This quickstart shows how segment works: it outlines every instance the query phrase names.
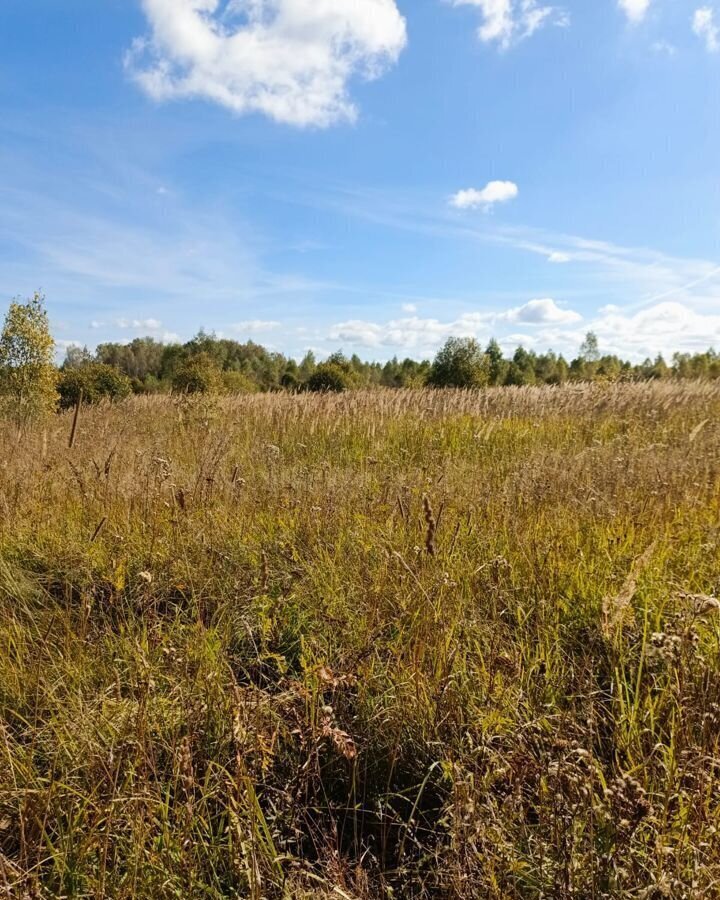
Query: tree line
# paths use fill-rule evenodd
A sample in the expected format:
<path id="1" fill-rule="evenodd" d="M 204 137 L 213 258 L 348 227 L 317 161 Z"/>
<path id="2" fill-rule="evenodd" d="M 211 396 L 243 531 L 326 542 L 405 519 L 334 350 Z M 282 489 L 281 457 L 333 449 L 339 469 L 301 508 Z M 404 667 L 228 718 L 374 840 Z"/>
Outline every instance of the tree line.
<path id="1" fill-rule="evenodd" d="M 270 391 L 340 391 L 363 388 L 455 387 L 460 388 L 543 384 L 556 385 L 568 382 L 643 380 L 673 378 L 714 379 L 720 377 L 720 354 L 711 349 L 701 354 L 676 353 L 668 364 L 661 355 L 636 365 L 613 354 L 603 354 L 595 334 L 588 333 L 576 357 L 570 361 L 551 351 L 540 354 L 520 346 L 507 358 L 495 338 L 484 347 L 472 337 L 450 337 L 433 360 L 392 359 L 384 363 L 363 361 L 356 355 L 346 357 L 340 350 L 320 363 L 310 351 L 299 362 L 251 341 L 241 342 L 201 332 L 186 343 L 163 343 L 146 336 L 124 343 L 102 343 L 92 352 L 86 348 L 70 347 L 61 366 L 55 366 L 55 348 L 42 295 L 37 294 L 25 302 L 11 302 L 0 338 L 0 400 L 30 414 L 34 408 L 73 407 L 81 397 L 89 403 L 105 398 L 117 401 L 134 393 L 231 394 Z"/>
<path id="2" fill-rule="evenodd" d="M 519 346 L 509 358 L 504 355 L 497 340 L 491 339 L 485 348 L 474 338 L 449 338 L 433 360 L 392 359 L 384 363 L 363 361 L 356 353 L 348 357 L 340 350 L 319 363 L 311 350 L 299 362 L 251 341 L 241 342 L 201 332 L 186 344 L 163 344 L 150 337 L 137 338 L 129 343 L 100 343 L 94 354 L 85 349 L 69 348 L 63 371 L 98 363 L 114 367 L 130 379 L 133 392 L 140 393 L 211 389 L 238 392 L 285 390 L 337 390 L 378 387 L 401 388 L 429 386 L 462 388 L 513 385 L 560 384 L 570 381 L 605 381 L 680 378 L 714 379 L 720 377 L 720 354 L 711 349 L 697 354 L 676 353 L 668 364 L 661 354 L 638 365 L 600 350 L 597 337 L 590 331 L 573 360 L 551 351 L 540 353 Z"/>

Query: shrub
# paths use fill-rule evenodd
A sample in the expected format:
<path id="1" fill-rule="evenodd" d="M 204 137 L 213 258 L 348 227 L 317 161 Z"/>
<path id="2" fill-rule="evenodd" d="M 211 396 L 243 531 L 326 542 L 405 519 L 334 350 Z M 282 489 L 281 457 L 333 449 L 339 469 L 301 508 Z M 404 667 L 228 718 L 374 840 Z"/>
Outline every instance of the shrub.
<path id="1" fill-rule="evenodd" d="M 197 394 L 217 393 L 222 387 L 222 374 L 217 364 L 207 353 L 201 352 L 188 357 L 180 363 L 172 379 L 172 388 L 174 393 Z"/>
<path id="2" fill-rule="evenodd" d="M 132 391 L 132 384 L 129 378 L 116 367 L 100 363 L 89 363 L 76 367 L 62 370 L 58 386 L 58 392 L 60 396 L 60 407 L 65 410 L 76 405 L 82 392 L 83 403 L 94 404 L 105 398 L 111 401 L 119 401 L 128 397 Z"/>
<path id="3" fill-rule="evenodd" d="M 257 393 L 260 387 L 245 372 L 239 371 L 228 371 L 221 374 L 223 392 L 230 395 L 237 394 L 242 394 Z"/>
<path id="4" fill-rule="evenodd" d="M 434 360 L 428 378 L 428 384 L 433 387 L 476 388 L 486 386 L 490 379 L 490 359 L 482 350 L 477 341 L 471 338 L 449 338 Z"/>
<path id="5" fill-rule="evenodd" d="M 308 379 L 306 383 L 307 389 L 313 392 L 333 392 L 338 393 L 343 392 L 349 388 L 349 379 L 348 375 L 337 363 L 327 362 L 319 365 Z"/>

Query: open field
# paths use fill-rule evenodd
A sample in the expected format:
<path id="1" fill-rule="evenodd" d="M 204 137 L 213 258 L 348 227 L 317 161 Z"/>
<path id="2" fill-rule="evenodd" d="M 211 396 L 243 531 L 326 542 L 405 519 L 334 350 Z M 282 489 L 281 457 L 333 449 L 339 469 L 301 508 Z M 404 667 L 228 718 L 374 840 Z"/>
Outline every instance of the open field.
<path id="1" fill-rule="evenodd" d="M 695 898 L 720 896 L 720 611 L 720 383 L 667 383 L 492 389 L 481 393 L 406 391 L 317 396 L 257 395 L 235 400 L 141 399 L 82 411 L 73 448 L 68 448 L 72 412 L 20 433 L 10 424 L 0 429 L 0 888 L 8 897 L 217 898 Z"/>

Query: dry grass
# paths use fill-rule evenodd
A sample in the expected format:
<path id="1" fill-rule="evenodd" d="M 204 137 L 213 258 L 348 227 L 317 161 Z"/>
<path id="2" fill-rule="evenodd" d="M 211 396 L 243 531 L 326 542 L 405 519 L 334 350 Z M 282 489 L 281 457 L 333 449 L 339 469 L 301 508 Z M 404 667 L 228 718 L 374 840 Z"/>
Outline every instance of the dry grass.
<path id="1" fill-rule="evenodd" d="M 463 392 L 396 392 L 323 397 L 257 396 L 215 403 L 135 399 L 123 407 L 83 410 L 71 449 L 72 412 L 30 432 L 0 429 L 0 892 L 9 897 L 216 898 L 560 898 L 720 896 L 720 618 L 714 596 L 720 586 L 720 384 L 661 384 Z"/>

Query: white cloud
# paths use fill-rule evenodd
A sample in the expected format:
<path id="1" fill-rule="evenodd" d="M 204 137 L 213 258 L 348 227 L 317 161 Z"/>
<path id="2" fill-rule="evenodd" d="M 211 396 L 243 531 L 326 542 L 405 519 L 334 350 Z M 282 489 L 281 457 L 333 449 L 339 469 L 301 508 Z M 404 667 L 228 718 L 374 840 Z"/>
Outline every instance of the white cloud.
<path id="1" fill-rule="evenodd" d="M 327 335 L 331 341 L 363 348 L 392 351 L 411 350 L 416 355 L 432 355 L 449 336 L 472 336 L 484 343 L 494 334 L 507 353 L 519 345 L 542 352 L 551 348 L 569 358 L 575 357 L 588 329 L 598 334 L 601 353 L 614 354 L 638 362 L 661 353 L 669 360 L 674 352 L 703 352 L 711 346 L 720 346 L 720 312 L 697 312 L 681 302 L 664 301 L 635 312 L 612 305 L 605 306 L 584 321 L 578 313 L 561 309 L 552 301 L 532 301 L 523 307 L 500 313 L 471 312 L 449 322 L 413 317 L 383 323 L 355 320 L 339 324 Z M 528 331 L 508 330 L 507 325 L 537 325 Z"/>
<path id="2" fill-rule="evenodd" d="M 254 320 L 249 320 L 236 323 L 231 326 L 234 332 L 252 334 L 270 331 L 280 327 L 280 323 L 276 321 Z"/>
<path id="3" fill-rule="evenodd" d="M 549 254 L 548 259 L 549 262 L 555 264 L 562 264 L 570 262 L 572 258 L 569 254 L 559 251 L 554 251 Z"/>
<path id="4" fill-rule="evenodd" d="M 666 301 L 635 312 L 611 304 L 600 309 L 597 315 L 582 325 L 573 327 L 551 326 L 539 329 L 522 343 L 529 348 L 541 351 L 551 348 L 569 357 L 575 356 L 586 332 L 590 329 L 597 335 L 601 354 L 615 354 L 635 362 L 640 362 L 647 358 L 654 358 L 659 352 L 669 361 L 675 352 L 704 352 L 711 346 L 720 346 L 720 316 L 717 312 L 703 313 L 693 310 L 683 303 Z M 509 339 L 500 337 L 501 346 L 505 347 Z"/>
<path id="5" fill-rule="evenodd" d="M 275 120 L 298 126 L 326 126 L 341 120 L 354 120 L 357 113 L 348 93 L 348 81 L 355 75 L 374 79 L 397 60 L 406 43 L 406 23 L 393 0 L 227 0 L 141 0 L 150 26 L 150 36 L 136 39 L 126 58 L 126 67 L 136 81 L 153 99 L 160 101 L 182 98 L 200 98 L 213 101 L 239 114 L 259 112 Z"/>
<path id="6" fill-rule="evenodd" d="M 404 303 L 401 308 L 404 313 L 413 314 L 417 312 L 417 308 L 416 304 L 412 303 Z"/>
<path id="7" fill-rule="evenodd" d="M 714 10 L 710 7 L 703 7 L 696 10 L 693 17 L 693 30 L 696 35 L 704 40 L 706 48 L 708 52 L 715 53 L 720 50 L 720 25 L 716 24 Z"/>
<path id="8" fill-rule="evenodd" d="M 639 23 L 644 19 L 650 6 L 651 0 L 617 0 L 621 9 L 632 23 Z"/>
<path id="9" fill-rule="evenodd" d="M 582 316 L 577 312 L 560 308 L 552 298 L 533 299 L 521 307 L 509 310 L 497 317 L 501 320 L 526 324 L 569 324 L 578 322 L 582 320 Z"/>
<path id="10" fill-rule="evenodd" d="M 423 318 L 411 316 L 382 323 L 360 320 L 353 320 L 341 323 L 333 327 L 328 336 L 331 341 L 371 348 L 388 347 L 432 351 L 449 336 L 466 337 L 489 337 L 492 329 L 506 323 L 536 325 L 564 325 L 577 323 L 583 319 L 577 312 L 562 309 L 551 299 L 531 300 L 521 307 L 498 313 L 490 311 L 466 313 L 451 321 L 444 322 L 434 318 Z"/>
<path id="11" fill-rule="evenodd" d="M 162 328 L 162 323 L 158 320 L 153 318 L 141 319 L 137 319 L 117 318 L 114 323 L 119 329 L 126 329 L 156 331 Z M 93 327 L 98 327 L 103 323 L 93 323 Z"/>
<path id="12" fill-rule="evenodd" d="M 711 312 L 700 312 L 681 302 L 667 301 L 656 303 L 639 311 L 624 309 L 612 304 L 601 307 L 596 314 L 585 319 L 577 312 L 562 309 L 550 299 L 532 301 L 522 307 L 501 312 L 473 312 L 447 322 L 432 318 L 409 317 L 384 323 L 355 320 L 336 325 L 327 336 L 334 342 L 371 349 L 412 350 L 417 355 L 432 355 L 449 336 L 472 336 L 484 343 L 494 334 L 508 353 L 519 344 L 542 353 L 551 348 L 569 357 L 575 356 L 588 329 L 597 333 L 602 353 L 614 354 L 638 362 L 661 353 L 669 360 L 674 352 L 703 352 L 711 346 L 720 347 L 720 315 L 716 304 Z M 512 328 L 519 325 L 538 326 L 526 331 Z"/>
<path id="13" fill-rule="evenodd" d="M 472 188 L 461 190 L 451 197 L 450 204 L 457 209 L 472 209 L 481 208 L 485 211 L 491 210 L 495 204 L 507 202 L 517 197 L 519 193 L 518 185 L 510 181 L 491 181 L 482 189 Z"/>
<path id="14" fill-rule="evenodd" d="M 329 337 L 332 341 L 369 347 L 392 347 L 408 349 L 417 348 L 424 350 L 437 347 L 442 341 L 451 336 L 476 336 L 479 332 L 486 331 L 488 323 L 492 320 L 493 315 L 484 313 L 468 313 L 451 322 L 443 322 L 433 318 L 411 317 L 380 323 L 358 320 L 353 320 L 338 324 L 331 329 Z"/>
<path id="15" fill-rule="evenodd" d="M 698 352 L 707 350 L 711 345 L 720 345 L 720 314 L 714 313 L 705 314 L 697 312 L 680 302 L 665 301 L 635 313 L 629 313 L 611 307 L 601 311 L 601 315 L 591 323 L 591 328 L 598 336 L 601 346 L 609 352 L 627 354 L 636 359 L 644 358 L 661 352 L 669 358 L 676 351 Z"/>
<path id="16" fill-rule="evenodd" d="M 497 42 L 503 50 L 532 35 L 544 25 L 553 22 L 557 25 L 565 26 L 570 22 L 566 12 L 556 7 L 538 5 L 537 0 L 452 0 L 454 6 L 469 5 L 479 8 L 482 18 L 482 23 L 478 31 L 479 39 L 487 43 Z"/>

